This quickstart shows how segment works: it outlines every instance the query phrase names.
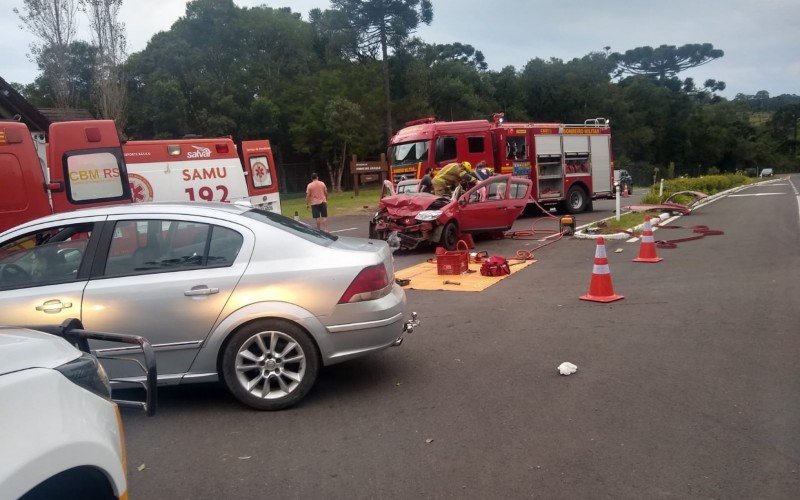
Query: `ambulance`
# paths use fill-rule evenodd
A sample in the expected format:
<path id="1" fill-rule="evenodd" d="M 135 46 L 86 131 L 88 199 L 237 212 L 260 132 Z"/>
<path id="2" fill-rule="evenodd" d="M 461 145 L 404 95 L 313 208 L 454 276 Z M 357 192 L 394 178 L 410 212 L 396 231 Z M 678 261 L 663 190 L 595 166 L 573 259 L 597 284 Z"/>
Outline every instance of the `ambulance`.
<path id="1" fill-rule="evenodd" d="M 281 212 L 277 178 L 269 140 L 242 141 L 241 158 L 231 137 L 171 140 L 128 141 L 122 145 L 133 202 L 162 201 L 187 201 L 250 202 L 254 207 L 279 213 Z"/>

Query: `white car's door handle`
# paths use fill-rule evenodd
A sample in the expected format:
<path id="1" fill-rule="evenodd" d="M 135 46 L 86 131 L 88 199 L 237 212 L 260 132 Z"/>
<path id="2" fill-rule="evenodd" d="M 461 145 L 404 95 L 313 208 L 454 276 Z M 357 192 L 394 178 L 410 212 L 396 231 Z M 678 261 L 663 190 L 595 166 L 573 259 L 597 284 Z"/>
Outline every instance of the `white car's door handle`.
<path id="1" fill-rule="evenodd" d="M 36 311 L 39 311 L 47 313 L 57 313 L 62 311 L 62 309 L 68 308 L 72 308 L 72 303 L 67 301 L 63 302 L 57 298 L 53 300 L 49 300 L 40 305 L 35 307 Z"/>
<path id="2" fill-rule="evenodd" d="M 219 288 L 210 288 L 205 285 L 200 285 L 202 286 L 197 286 L 193 287 L 189 290 L 184 291 L 184 296 L 198 296 L 209 295 L 219 293 Z"/>

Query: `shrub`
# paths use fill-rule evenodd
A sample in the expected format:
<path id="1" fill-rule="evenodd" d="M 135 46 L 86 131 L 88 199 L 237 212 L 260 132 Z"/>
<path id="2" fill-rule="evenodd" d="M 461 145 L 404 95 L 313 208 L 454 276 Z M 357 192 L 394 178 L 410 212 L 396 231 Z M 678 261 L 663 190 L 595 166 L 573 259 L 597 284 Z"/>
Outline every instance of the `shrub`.
<path id="1" fill-rule="evenodd" d="M 747 184 L 752 182 L 747 176 L 740 174 L 727 174 L 723 175 L 710 175 L 694 178 L 681 178 L 666 180 L 664 182 L 664 189 L 662 197 L 658 197 L 659 185 L 652 186 L 650 190 L 642 199 L 643 202 L 649 204 L 656 204 L 660 203 L 674 193 L 682 191 L 697 191 L 712 195 L 736 186 Z"/>

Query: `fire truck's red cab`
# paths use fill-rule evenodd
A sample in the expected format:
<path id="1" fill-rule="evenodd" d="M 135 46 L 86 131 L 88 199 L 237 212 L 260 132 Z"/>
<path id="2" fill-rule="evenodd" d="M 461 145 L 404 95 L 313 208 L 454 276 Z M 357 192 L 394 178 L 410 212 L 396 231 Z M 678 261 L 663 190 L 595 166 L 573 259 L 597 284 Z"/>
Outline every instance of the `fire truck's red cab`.
<path id="1" fill-rule="evenodd" d="M 0 122 L 0 172 L 2 172 L 4 192 L 0 199 L 0 232 L 18 224 L 47 214 L 97 206 L 130 202 L 130 191 L 120 143 L 115 124 L 110 120 L 82 121 L 53 123 L 49 129 L 49 145 L 47 149 L 47 167 L 41 164 L 29 130 L 24 124 L 13 122 Z"/>
<path id="2" fill-rule="evenodd" d="M 531 200 L 544 205 L 558 204 L 563 210 L 575 213 L 581 212 L 590 207 L 593 199 L 606 198 L 612 196 L 613 161 L 609 123 L 605 119 L 593 119 L 579 125 L 552 123 L 505 123 L 501 114 L 495 114 L 492 121 L 482 120 L 439 122 L 431 117 L 410 122 L 390 140 L 390 176 L 395 182 L 401 177 L 419 177 L 429 167 L 436 171 L 447 163 L 468 161 L 474 167 L 482 160 L 496 173 L 507 174 L 528 178 L 532 180 Z"/>
<path id="3" fill-rule="evenodd" d="M 128 169 L 133 202 L 158 201 L 209 201 L 226 202 L 249 201 L 253 206 L 281 213 L 277 177 L 269 141 L 243 141 L 241 157 L 231 137 L 171 140 L 130 141 L 122 145 Z"/>

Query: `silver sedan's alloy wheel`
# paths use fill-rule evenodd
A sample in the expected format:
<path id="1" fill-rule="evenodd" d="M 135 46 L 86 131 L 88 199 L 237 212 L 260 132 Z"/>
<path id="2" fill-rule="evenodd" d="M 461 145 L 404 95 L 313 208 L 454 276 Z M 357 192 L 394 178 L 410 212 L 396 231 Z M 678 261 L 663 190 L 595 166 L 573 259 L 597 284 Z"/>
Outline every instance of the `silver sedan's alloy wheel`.
<path id="1" fill-rule="evenodd" d="M 300 345 L 290 336 L 279 331 L 263 331 L 253 335 L 243 343 L 236 354 L 235 363 L 235 372 L 238 381 L 245 390 L 255 397 L 269 400 L 282 398 L 294 392 L 302 381 L 306 371 L 307 361 L 306 354 Z"/>

